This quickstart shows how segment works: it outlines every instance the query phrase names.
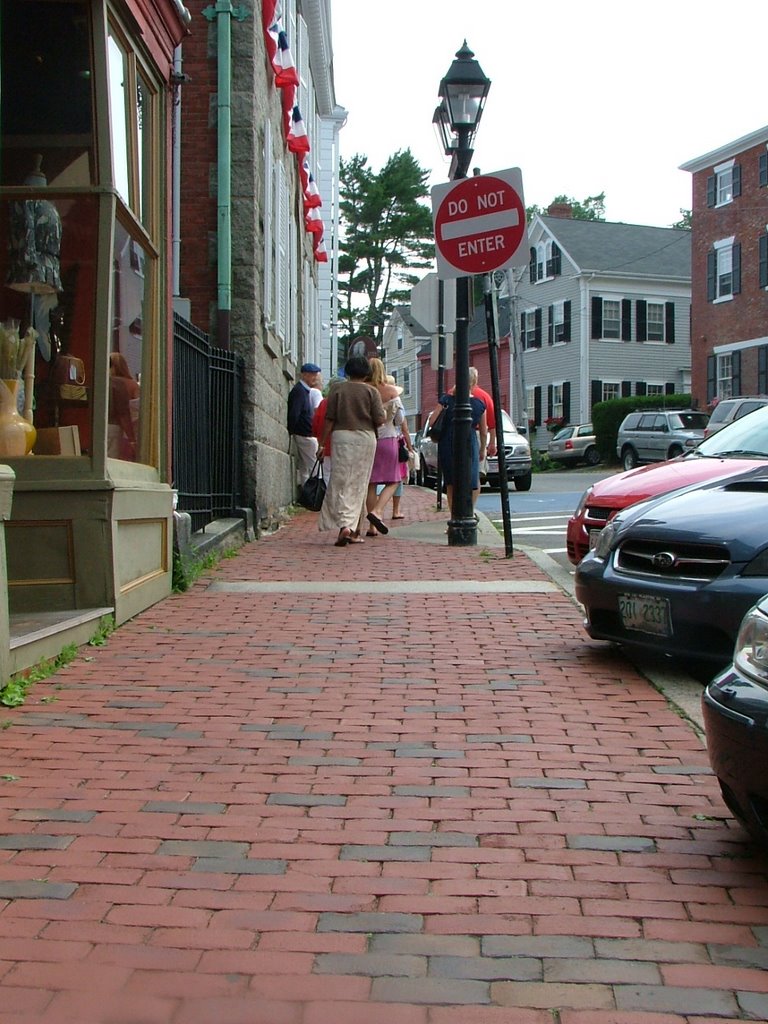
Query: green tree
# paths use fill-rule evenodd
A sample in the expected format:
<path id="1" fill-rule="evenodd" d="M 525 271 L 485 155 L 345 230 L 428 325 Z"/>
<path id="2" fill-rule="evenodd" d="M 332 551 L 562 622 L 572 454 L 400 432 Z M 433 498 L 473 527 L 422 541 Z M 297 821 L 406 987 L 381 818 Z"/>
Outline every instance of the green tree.
<path id="1" fill-rule="evenodd" d="M 681 229 L 686 229 L 690 230 L 692 227 L 692 210 L 683 208 L 680 208 L 681 219 L 671 225 L 672 228 Z"/>
<path id="2" fill-rule="evenodd" d="M 587 197 L 582 202 L 565 195 L 558 195 L 544 208 L 534 205 L 526 208 L 527 217 L 530 222 L 535 214 L 546 215 L 548 207 L 554 204 L 568 204 L 572 207 L 572 219 L 595 221 L 605 221 L 605 191 L 598 195 Z"/>
<path id="3" fill-rule="evenodd" d="M 342 161 L 340 171 L 340 209 L 341 225 L 339 267 L 340 321 L 343 335 L 340 339 L 341 358 L 349 340 L 359 334 L 366 334 L 381 341 L 385 324 L 395 304 L 409 301 L 411 288 L 433 264 L 434 246 L 431 207 L 424 202 L 429 193 L 427 183 L 429 172 L 419 166 L 409 150 L 395 152 L 378 174 L 369 169 L 367 157 L 357 154 L 348 161 Z"/>

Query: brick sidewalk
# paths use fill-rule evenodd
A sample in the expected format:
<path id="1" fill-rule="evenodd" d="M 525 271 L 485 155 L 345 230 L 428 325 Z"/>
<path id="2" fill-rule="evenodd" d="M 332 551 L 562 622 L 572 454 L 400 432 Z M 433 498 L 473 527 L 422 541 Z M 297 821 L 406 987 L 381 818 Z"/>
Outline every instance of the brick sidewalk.
<path id="1" fill-rule="evenodd" d="M 506 560 L 503 549 L 451 548 L 406 539 L 407 530 L 341 550 L 316 530 L 316 516 L 304 512 L 278 532 L 244 548 L 184 595 L 171 597 L 120 628 L 103 648 L 85 648 L 71 665 L 34 689 L 23 708 L 1 711 L 0 823 L 0 1024 L 691 1024 L 768 1019 L 768 890 L 765 862 L 727 815 L 696 733 L 619 654 L 586 638 L 576 607 L 523 553 Z M 432 493 L 409 487 L 403 503 L 409 520 L 442 520 Z M 465 593 L 427 589 L 440 581 L 466 581 Z"/>

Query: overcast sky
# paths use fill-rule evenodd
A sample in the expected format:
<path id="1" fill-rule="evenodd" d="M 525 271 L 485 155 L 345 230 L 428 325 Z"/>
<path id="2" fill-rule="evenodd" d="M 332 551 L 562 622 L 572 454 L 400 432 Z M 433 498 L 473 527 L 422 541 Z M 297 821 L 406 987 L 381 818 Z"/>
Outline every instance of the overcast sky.
<path id="1" fill-rule="evenodd" d="M 526 4 L 502 0 L 382 0 L 332 0 L 334 73 L 337 102 L 350 113 L 340 136 L 343 159 L 362 152 L 375 172 L 398 150 L 409 148 L 420 165 L 431 172 L 429 187 L 448 180 L 449 162 L 443 156 L 431 123 L 441 80 L 465 39 L 492 85 L 475 142 L 474 165 L 484 173 L 520 166 L 526 205 L 546 206 L 558 193 L 580 200 L 605 191 L 607 220 L 666 227 L 680 218 L 680 209 L 691 207 L 691 176 L 678 165 L 768 125 L 766 94 L 767 5 L 761 0 L 645 0 L 640 4 L 622 0 L 530 0 Z"/>

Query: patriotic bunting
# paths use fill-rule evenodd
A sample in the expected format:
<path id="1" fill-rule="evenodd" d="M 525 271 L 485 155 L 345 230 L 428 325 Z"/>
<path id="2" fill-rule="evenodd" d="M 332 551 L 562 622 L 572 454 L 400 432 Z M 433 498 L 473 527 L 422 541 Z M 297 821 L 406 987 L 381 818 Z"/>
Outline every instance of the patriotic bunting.
<path id="1" fill-rule="evenodd" d="M 266 49 L 275 77 L 275 85 L 281 92 L 281 104 L 284 116 L 287 148 L 298 157 L 298 169 L 303 191 L 303 206 L 305 214 L 305 228 L 312 235 L 314 256 L 316 262 L 328 262 L 328 256 L 323 242 L 324 226 L 319 209 L 322 205 L 320 194 L 310 170 L 309 152 L 311 148 L 306 129 L 296 100 L 299 78 L 290 49 L 288 37 L 282 26 L 282 0 L 262 0 L 262 18 Z"/>

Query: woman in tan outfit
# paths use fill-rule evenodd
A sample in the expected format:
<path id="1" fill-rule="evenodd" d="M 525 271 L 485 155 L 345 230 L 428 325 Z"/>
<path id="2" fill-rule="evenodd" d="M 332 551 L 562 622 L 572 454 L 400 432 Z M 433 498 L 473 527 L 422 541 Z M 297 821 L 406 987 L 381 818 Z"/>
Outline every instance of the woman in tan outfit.
<path id="1" fill-rule="evenodd" d="M 322 459 L 326 440 L 332 433 L 333 468 L 327 492 L 319 515 L 318 528 L 322 531 L 338 529 L 337 547 L 363 542 L 361 535 L 369 479 L 376 449 L 377 427 L 385 421 L 385 413 L 379 392 L 364 381 L 370 372 L 369 360 L 363 356 L 352 356 L 345 365 L 345 380 L 334 385 L 329 392 L 324 423 L 318 446 L 318 457 Z"/>

